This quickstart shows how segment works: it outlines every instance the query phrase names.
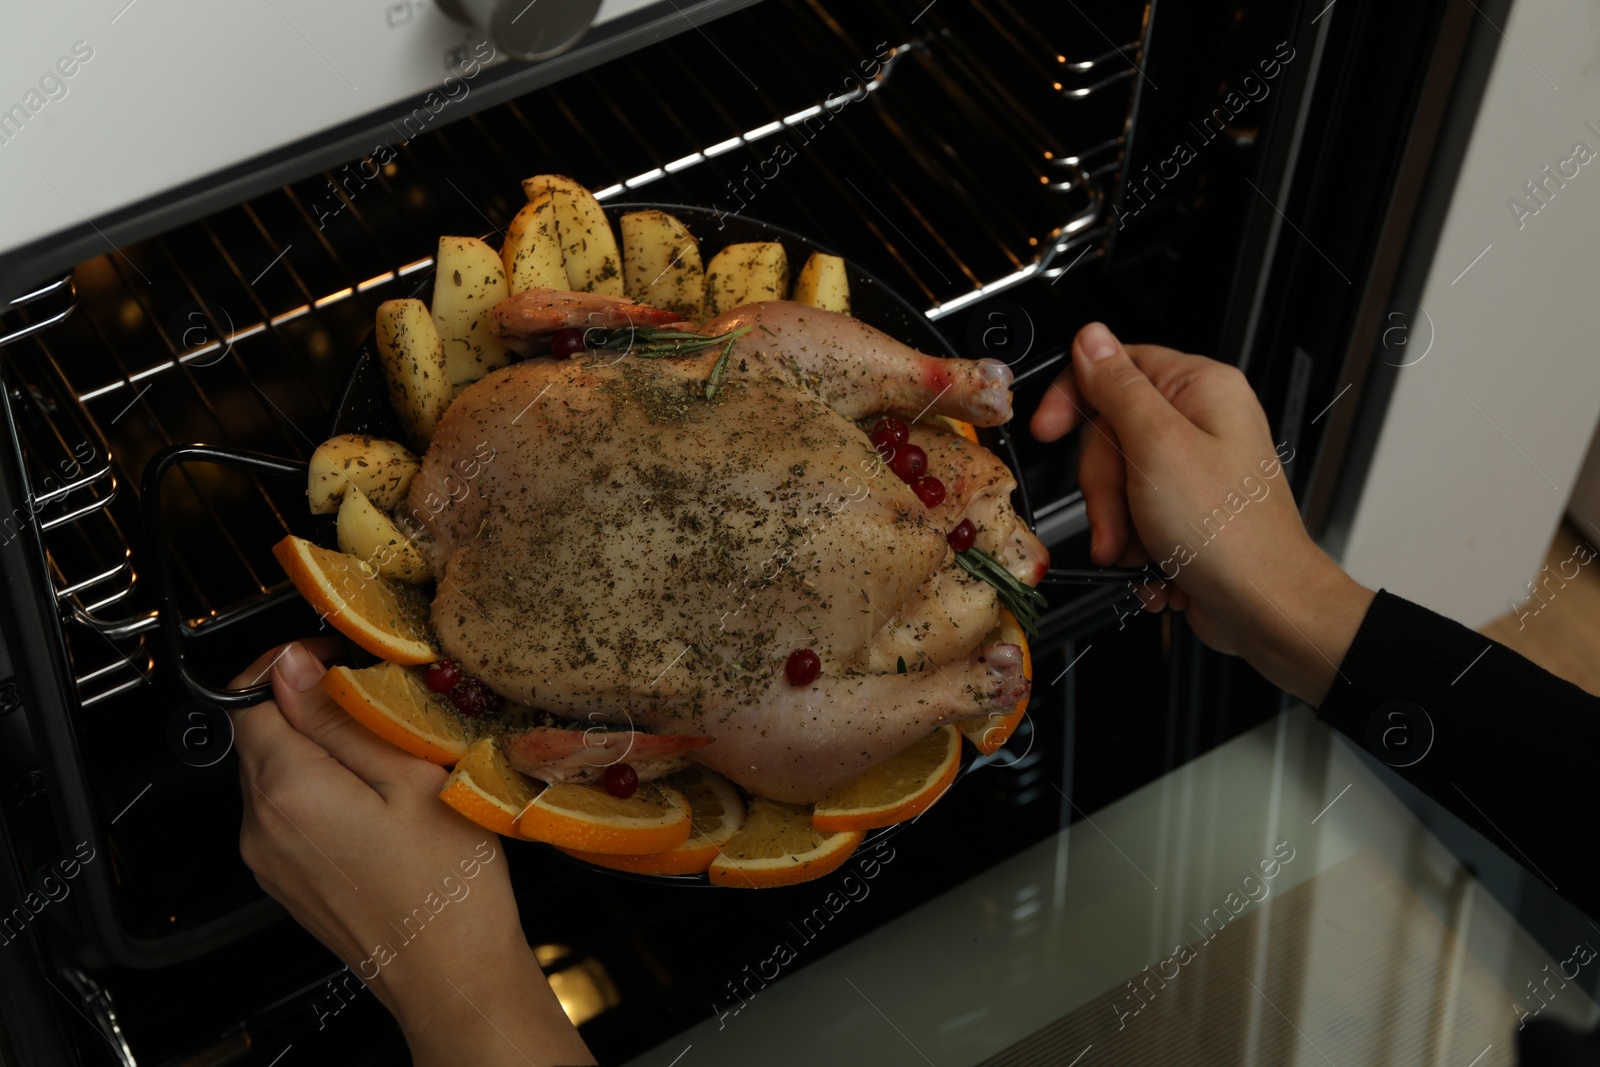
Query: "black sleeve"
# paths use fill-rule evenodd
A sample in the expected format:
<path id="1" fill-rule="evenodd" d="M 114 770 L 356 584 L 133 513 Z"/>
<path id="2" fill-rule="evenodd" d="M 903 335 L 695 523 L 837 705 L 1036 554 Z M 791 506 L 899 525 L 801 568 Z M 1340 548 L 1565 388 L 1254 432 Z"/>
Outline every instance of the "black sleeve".
<path id="1" fill-rule="evenodd" d="M 1600 699 L 1551 674 L 1506 647 L 1404 599 L 1379 590 L 1319 710 L 1319 717 L 1355 740 L 1479 832 L 1590 917 L 1600 916 L 1600 886 L 1596 885 L 1591 849 L 1576 846 L 1572 821 L 1591 809 L 1596 762 L 1600 759 Z"/>

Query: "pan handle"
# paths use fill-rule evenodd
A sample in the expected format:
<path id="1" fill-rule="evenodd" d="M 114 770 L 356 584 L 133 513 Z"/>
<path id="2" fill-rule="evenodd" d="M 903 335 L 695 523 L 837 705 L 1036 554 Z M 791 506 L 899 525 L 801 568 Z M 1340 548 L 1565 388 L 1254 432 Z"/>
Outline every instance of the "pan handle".
<path id="1" fill-rule="evenodd" d="M 306 462 L 257 453 L 198 444 L 177 444 L 160 450 L 147 463 L 141 477 L 141 494 L 148 555 L 160 597 L 159 621 L 168 658 L 190 696 L 199 702 L 224 710 L 240 710 L 271 698 L 270 682 L 240 690 L 212 688 L 189 671 L 185 647 L 185 633 L 171 572 L 161 502 L 161 485 L 164 474 L 172 467 L 191 462 L 206 462 L 279 477 L 297 477 L 303 482 L 309 468 Z"/>
<path id="2" fill-rule="evenodd" d="M 1039 585 L 1071 586 L 1094 585 L 1120 585 L 1131 582 L 1155 581 L 1159 584 L 1166 584 L 1153 567 L 1139 568 L 1049 568 Z"/>

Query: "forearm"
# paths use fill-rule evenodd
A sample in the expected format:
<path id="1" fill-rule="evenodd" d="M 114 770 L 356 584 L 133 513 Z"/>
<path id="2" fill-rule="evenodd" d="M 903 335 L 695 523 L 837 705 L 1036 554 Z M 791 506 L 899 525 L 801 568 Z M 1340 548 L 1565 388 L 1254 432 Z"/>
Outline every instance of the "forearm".
<path id="1" fill-rule="evenodd" d="M 1309 552 L 1290 565 L 1287 573 L 1266 575 L 1240 592 L 1249 602 L 1243 614 L 1253 619 L 1254 633 L 1239 651 L 1258 671 L 1283 689 L 1313 705 L 1320 705 L 1333 688 L 1350 684 L 1338 667 L 1346 658 L 1375 594 L 1348 577 L 1331 558 L 1312 546 Z"/>
<path id="2" fill-rule="evenodd" d="M 533 954 L 518 938 L 518 945 L 493 960 L 467 960 L 412 979 L 396 1012 L 417 1067 L 454 1067 L 458 1064 L 554 1067 L 578 1067 L 596 1062 L 567 1018 Z"/>
<path id="3" fill-rule="evenodd" d="M 1378 593 L 1340 665 L 1340 671 L 1319 707 L 1319 716 L 1391 766 L 1397 772 L 1590 915 L 1600 914 L 1600 889 L 1594 883 L 1588 851 L 1573 848 L 1570 824 L 1556 813 L 1584 810 L 1595 752 L 1600 752 L 1600 700 L 1463 626 L 1398 597 Z"/>

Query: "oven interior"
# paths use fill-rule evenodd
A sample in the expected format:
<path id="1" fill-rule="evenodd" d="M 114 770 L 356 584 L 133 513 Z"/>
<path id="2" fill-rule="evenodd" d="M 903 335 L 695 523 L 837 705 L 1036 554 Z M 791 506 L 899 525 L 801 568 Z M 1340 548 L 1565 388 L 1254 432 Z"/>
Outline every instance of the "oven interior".
<path id="1" fill-rule="evenodd" d="M 305 460 L 325 433 L 331 409 L 378 302 L 408 290 L 442 234 L 494 234 L 519 208 L 521 178 L 546 170 L 569 174 L 609 199 L 711 204 L 794 229 L 852 258 L 929 312 L 962 354 L 1002 356 L 1018 374 L 1017 412 L 1032 412 L 1076 327 L 1096 317 L 1202 352 L 1223 335 L 1240 243 L 1238 177 L 1256 165 L 1264 107 L 1232 126 L 1125 228 L 1117 227 L 1134 139 L 1172 119 L 1144 98 L 1157 84 L 1196 115 L 1287 32 L 1288 15 L 1259 4 L 1201 4 L 1180 12 L 1124 0 L 1055 6 L 940 0 L 918 14 L 888 1 L 772 0 L 394 146 L 394 159 L 316 174 L 44 280 L 0 321 L 5 389 L 25 498 L 3 502 L 41 532 L 37 598 L 63 669 L 57 705 L 21 697 L 46 687 L 53 671 L 10 650 L 23 687 L 0 690 L 7 825 L 18 855 L 44 866 L 88 832 L 105 858 L 84 868 L 85 890 L 38 928 L 47 956 L 102 1028 L 111 1012 L 142 1062 L 166 1062 L 210 1046 L 216 1063 L 267 1060 L 286 1044 L 312 1040 L 339 1062 L 398 1062 L 398 1035 L 372 997 L 334 990 L 340 965 L 263 897 L 236 854 L 240 797 L 225 722 L 185 697 L 158 642 L 159 597 L 146 575 L 151 551 L 170 553 L 189 661 L 218 687 L 263 648 L 317 629 L 268 553 L 280 537 L 308 531 L 301 484 L 195 463 L 170 474 L 162 487 L 168 545 L 146 544 L 138 505 L 142 470 L 163 446 L 199 441 Z M 1277 696 L 1248 670 L 1204 655 L 1180 622 L 1139 617 L 1114 628 L 1108 590 L 1054 590 L 1039 649 L 1033 712 L 1012 744 L 927 817 L 900 833 L 886 891 L 831 929 L 819 952 L 908 909 L 1271 714 Z M 581 871 L 537 849 L 508 847 L 526 927 L 603 1062 L 626 1058 L 702 1018 L 743 962 L 824 890 L 821 884 L 751 895 L 651 886 Z M 1021 476 L 1057 565 L 1087 565 L 1072 444 L 1041 446 L 1019 432 Z M 1199 727 L 1191 711 L 1226 691 L 1232 711 Z M 30 545 L 27 529 L 7 526 L 13 553 Z M 105 1045 L 75 1021 L 83 1046 Z M 887 54 L 873 80 L 856 74 Z"/>

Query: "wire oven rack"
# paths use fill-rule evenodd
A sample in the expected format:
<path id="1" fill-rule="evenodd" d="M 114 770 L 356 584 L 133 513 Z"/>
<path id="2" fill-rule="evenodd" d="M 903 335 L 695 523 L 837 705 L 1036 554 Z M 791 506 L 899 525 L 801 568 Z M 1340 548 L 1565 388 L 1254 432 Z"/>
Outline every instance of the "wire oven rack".
<path id="1" fill-rule="evenodd" d="M 15 302 L 7 374 L 20 405 L 32 495 L 28 508 L 45 534 L 50 576 L 66 627 L 80 704 L 93 705 L 142 684 L 155 666 L 145 638 L 158 624 L 157 611 L 139 598 L 131 517 L 112 505 L 158 447 L 188 438 L 306 456 L 320 433 L 340 354 L 351 350 L 397 281 L 432 266 L 432 233 L 493 231 L 516 210 L 504 191 L 541 166 L 572 171 L 608 200 L 654 185 L 726 203 L 752 160 L 768 161 L 767 145 L 814 129 L 819 117 L 850 112 L 852 123 L 836 126 L 849 167 L 821 167 L 828 190 L 789 202 L 816 233 L 855 233 L 848 246 L 882 248 L 890 277 L 938 319 L 1036 276 L 1053 278 L 1103 254 L 1109 186 L 1119 179 L 1143 38 L 1072 60 L 1011 4 L 931 12 L 918 36 L 898 42 L 874 79 L 835 94 L 755 93 L 739 104 L 717 89 L 712 58 L 674 64 L 675 98 L 650 112 L 652 71 L 628 60 L 494 108 L 399 147 L 392 162 L 329 173 L 88 263 Z M 289 530 L 294 501 L 258 482 L 247 488 L 270 537 L 243 537 L 235 483 L 204 484 L 185 470 L 186 499 L 205 542 L 173 554 L 192 599 L 185 630 L 217 630 L 291 593 L 260 549 Z M 739 28 L 770 39 L 743 52 L 768 57 L 793 87 L 814 84 L 831 57 L 848 71 L 860 46 L 829 12 L 810 4 L 822 17 L 746 19 Z M 931 215 L 928 188 L 945 197 L 963 187 L 992 197 L 955 230 Z M 1047 124 L 1052 118 L 1103 134 L 1076 150 Z M 798 24 L 803 40 L 776 41 L 772 27 Z M 806 206 L 811 196 L 846 206 L 842 216 Z M 1008 171 L 1017 185 L 994 197 L 995 173 Z M 998 80 L 988 73 L 1001 60 L 1013 74 Z M 753 215 L 777 201 L 752 197 Z M 601 128 L 627 132 L 624 140 L 596 135 Z M 181 405 L 204 417 L 169 417 Z M 157 390 L 178 394 L 176 403 L 152 398 Z"/>

